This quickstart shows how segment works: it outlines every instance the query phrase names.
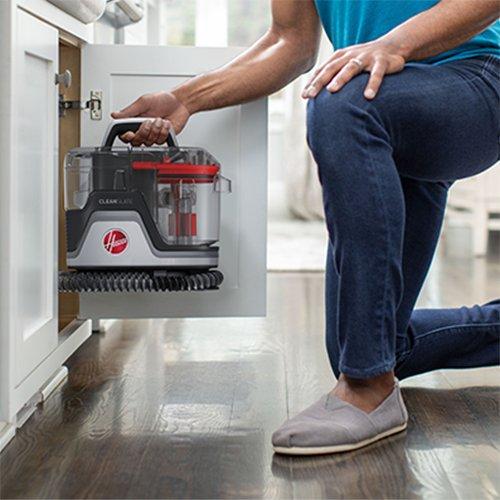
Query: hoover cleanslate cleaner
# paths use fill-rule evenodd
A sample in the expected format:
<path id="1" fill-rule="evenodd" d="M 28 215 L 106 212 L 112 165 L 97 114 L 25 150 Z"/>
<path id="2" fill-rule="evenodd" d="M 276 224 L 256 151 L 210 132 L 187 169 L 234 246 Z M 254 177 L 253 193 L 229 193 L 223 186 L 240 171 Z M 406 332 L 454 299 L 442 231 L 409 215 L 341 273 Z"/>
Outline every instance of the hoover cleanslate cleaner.
<path id="1" fill-rule="evenodd" d="M 129 130 L 136 131 L 144 119 L 112 120 L 107 130 L 101 147 L 72 149 L 65 157 L 65 199 L 68 271 L 59 274 L 59 290 L 70 292 L 143 291 L 171 291 L 216 289 L 222 283 L 223 275 L 217 268 L 219 261 L 219 249 L 216 245 L 219 239 L 221 195 L 231 191 L 231 181 L 221 175 L 221 165 L 211 154 L 201 148 L 179 146 L 173 132 L 169 135 L 166 147 L 116 147 L 112 145 L 118 136 Z"/>

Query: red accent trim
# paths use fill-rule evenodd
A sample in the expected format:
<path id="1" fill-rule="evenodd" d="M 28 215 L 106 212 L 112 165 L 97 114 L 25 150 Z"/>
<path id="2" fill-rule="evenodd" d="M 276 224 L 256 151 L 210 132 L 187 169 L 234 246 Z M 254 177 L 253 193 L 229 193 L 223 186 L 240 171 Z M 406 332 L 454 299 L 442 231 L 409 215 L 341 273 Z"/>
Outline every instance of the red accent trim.
<path id="1" fill-rule="evenodd" d="M 169 214 L 169 235 L 178 237 L 183 236 L 197 236 L 197 219 L 196 214 L 192 213 L 182 213 L 177 212 Z"/>
<path id="2" fill-rule="evenodd" d="M 188 184 L 186 183 L 193 184 L 208 184 L 213 183 L 214 178 L 209 176 L 202 176 L 192 177 L 187 175 L 182 177 L 163 175 L 157 175 L 157 180 L 159 184 L 169 184 L 171 185 L 181 183 Z"/>
<path id="3" fill-rule="evenodd" d="M 218 174 L 220 169 L 219 165 L 198 165 L 187 163 L 170 163 L 166 161 L 162 163 L 143 161 L 132 161 L 132 168 L 135 170 L 156 170 L 159 174 L 168 176 L 173 175 L 204 175 L 212 177 Z"/>

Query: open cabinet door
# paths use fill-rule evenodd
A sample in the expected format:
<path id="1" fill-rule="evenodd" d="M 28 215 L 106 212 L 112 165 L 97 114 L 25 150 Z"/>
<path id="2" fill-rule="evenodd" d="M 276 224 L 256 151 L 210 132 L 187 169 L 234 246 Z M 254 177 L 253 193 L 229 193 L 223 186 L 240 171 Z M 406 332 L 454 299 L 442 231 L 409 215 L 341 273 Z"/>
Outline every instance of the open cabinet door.
<path id="1" fill-rule="evenodd" d="M 222 207 L 219 269 L 223 272 L 225 279 L 219 290 L 198 292 L 80 294 L 80 317 L 97 319 L 106 318 L 198 317 L 213 316 L 259 316 L 265 314 L 266 298 L 267 138 L 267 102 L 263 99 L 256 102 L 195 115 L 179 137 L 179 144 L 204 147 L 221 162 L 223 175 L 232 180 L 232 193 L 223 197 Z M 122 108 L 144 93 L 170 89 L 190 77 L 225 64 L 240 53 L 240 49 L 228 48 L 205 48 L 97 45 L 87 45 L 82 51 L 82 98 L 87 98 L 92 91 L 102 91 L 102 120 L 93 120 L 90 113 L 82 113 L 82 146 L 100 145 L 108 123 L 110 112 Z"/>
<path id="2" fill-rule="evenodd" d="M 7 283 L 1 284 L 11 291 L 9 314 L 13 322 L 12 327 L 15 334 L 15 357 L 17 361 L 15 368 L 15 385 L 20 384 L 57 346 L 57 216 L 56 203 L 57 184 L 56 169 L 57 129 L 57 89 L 54 83 L 54 76 L 58 68 L 58 34 L 56 30 L 19 9 L 16 12 L 17 19 L 16 62 L 14 102 L 22 104 L 24 110 L 36 110 L 36 120 L 30 112 L 22 112 L 21 108 L 14 114 L 13 145 L 16 152 L 15 167 L 5 167 L 12 172 L 10 188 L 11 202 L 9 224 L 10 230 L 6 240 L 10 242 L 9 269 L 10 273 Z"/>

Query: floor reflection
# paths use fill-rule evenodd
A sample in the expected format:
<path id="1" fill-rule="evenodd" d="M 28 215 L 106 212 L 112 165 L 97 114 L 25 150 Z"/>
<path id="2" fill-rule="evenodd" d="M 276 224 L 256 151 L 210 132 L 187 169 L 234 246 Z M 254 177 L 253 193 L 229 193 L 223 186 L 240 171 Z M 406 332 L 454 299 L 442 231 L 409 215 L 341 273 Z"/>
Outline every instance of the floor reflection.
<path id="1" fill-rule="evenodd" d="M 318 457 L 288 457 L 283 455 L 275 454 L 272 460 L 272 473 L 277 477 L 293 483 L 295 493 L 297 498 L 343 498 L 349 491 L 349 498 L 411 498 L 418 497 L 421 486 L 413 473 L 411 465 L 406 454 L 407 431 L 381 442 L 375 443 L 363 449 L 336 455 L 326 455 Z"/>
<path id="2" fill-rule="evenodd" d="M 499 388 L 478 386 L 459 389 L 443 389 L 405 388 L 403 392 L 410 414 L 410 423 L 407 431 L 362 449 L 343 454 L 314 457 L 291 457 L 275 454 L 272 460 L 272 473 L 276 477 L 293 483 L 297 496 L 308 495 L 317 498 L 339 498 L 348 490 L 353 498 L 452 498 L 459 497 L 463 498 L 498 497 L 500 490 L 500 479 L 498 474 L 500 434 L 498 423 Z"/>
<path id="3" fill-rule="evenodd" d="M 408 431 L 363 449 L 340 455 L 302 458 L 273 455 L 270 435 L 283 421 L 320 397 L 334 382 L 324 348 L 323 279 L 320 273 L 302 274 L 270 274 L 268 318 L 230 318 L 126 321 L 114 322 L 104 333 L 95 335 L 69 360 L 69 380 L 36 412 L 0 456 L 1 477 L 0 498 L 456 498 L 496 498 L 500 496 L 498 403 L 499 399 L 499 369 L 439 371 L 404 380 L 401 387 L 411 416 Z M 485 267 L 479 278 L 489 291 L 499 284 L 497 263 L 441 262 L 439 269 L 434 267 L 436 287 L 428 289 L 420 300 L 430 306 L 450 302 L 470 302 L 467 270 Z"/>

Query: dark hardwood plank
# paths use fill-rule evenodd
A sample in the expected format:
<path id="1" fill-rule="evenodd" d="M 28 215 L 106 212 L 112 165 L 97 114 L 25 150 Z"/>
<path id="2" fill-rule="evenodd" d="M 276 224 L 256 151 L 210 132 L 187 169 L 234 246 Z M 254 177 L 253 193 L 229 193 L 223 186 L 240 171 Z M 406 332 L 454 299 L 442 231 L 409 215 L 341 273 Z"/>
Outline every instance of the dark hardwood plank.
<path id="1" fill-rule="evenodd" d="M 498 472 L 500 455 L 491 438 L 493 432 L 498 434 L 498 389 L 490 387 L 472 387 L 461 389 L 451 389 L 443 388 L 435 389 L 406 387 L 405 395 L 414 430 L 410 435 L 407 452 L 410 460 L 429 463 L 429 455 L 432 451 L 432 469 L 425 472 L 425 481 L 435 487 L 445 487 L 454 492 L 454 496 L 462 498 L 484 498 L 495 497 L 500 488 L 500 478 Z M 484 405 L 488 408 L 485 412 Z"/>
<path id="2" fill-rule="evenodd" d="M 357 452 L 334 456 L 295 458 L 273 455 L 269 437 L 284 419 L 302 409 L 332 387 L 333 379 L 324 349 L 323 282 L 321 274 L 272 274 L 269 280 L 269 309 L 267 318 L 115 321 L 105 334 L 94 335 L 68 362 L 70 373 L 68 382 L 56 391 L 20 430 L 0 456 L 0 498 L 422 498 L 486 498 L 498 496 L 500 488 L 498 473 L 498 369 L 432 373 L 404 381 L 404 395 L 412 416 L 407 432 Z"/>

